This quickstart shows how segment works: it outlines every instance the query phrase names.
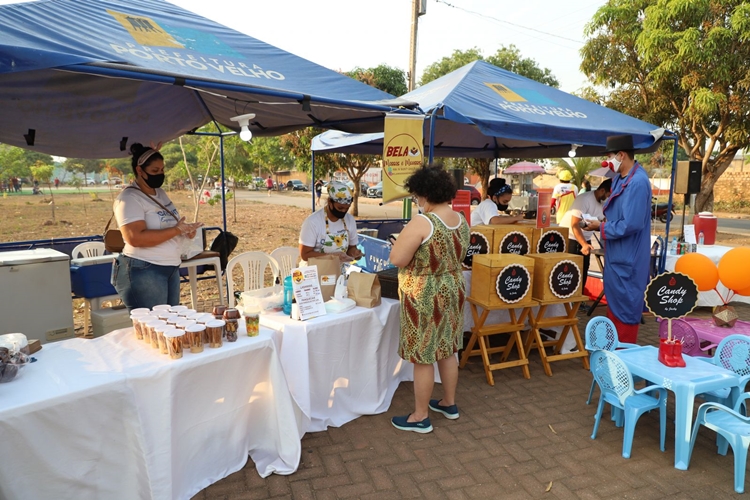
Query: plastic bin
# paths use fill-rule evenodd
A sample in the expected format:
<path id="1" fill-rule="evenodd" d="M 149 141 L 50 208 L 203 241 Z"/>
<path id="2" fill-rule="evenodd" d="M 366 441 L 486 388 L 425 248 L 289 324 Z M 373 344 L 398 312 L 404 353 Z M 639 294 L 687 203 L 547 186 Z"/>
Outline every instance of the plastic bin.
<path id="1" fill-rule="evenodd" d="M 72 259 L 70 268 L 71 284 L 72 291 L 76 296 L 86 298 L 94 298 L 106 296 L 117 295 L 117 292 L 110 282 L 114 255 L 104 255 L 100 256 L 76 259 Z"/>
<path id="2" fill-rule="evenodd" d="M 384 240 L 379 239 L 360 234 L 359 237 L 359 242 L 357 246 L 364 255 L 357 263 L 358 266 L 371 273 L 375 273 L 396 267 L 390 263 L 389 258 L 391 247 L 389 243 Z"/>
<path id="3" fill-rule="evenodd" d="M 699 241 L 699 236 L 702 231 L 704 235 L 704 245 L 714 245 L 718 223 L 718 218 L 709 212 L 702 212 L 693 216 L 693 219 L 696 241 Z"/>

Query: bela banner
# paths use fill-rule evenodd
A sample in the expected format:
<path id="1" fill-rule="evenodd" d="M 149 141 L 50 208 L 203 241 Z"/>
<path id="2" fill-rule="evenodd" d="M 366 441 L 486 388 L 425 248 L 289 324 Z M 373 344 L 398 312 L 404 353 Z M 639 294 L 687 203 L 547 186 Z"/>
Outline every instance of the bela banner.
<path id="1" fill-rule="evenodd" d="M 392 114 L 388 113 L 385 119 L 383 154 L 383 193 L 382 200 L 384 204 L 401 198 L 409 197 L 409 193 L 404 189 L 404 182 L 423 162 L 423 116 Z"/>

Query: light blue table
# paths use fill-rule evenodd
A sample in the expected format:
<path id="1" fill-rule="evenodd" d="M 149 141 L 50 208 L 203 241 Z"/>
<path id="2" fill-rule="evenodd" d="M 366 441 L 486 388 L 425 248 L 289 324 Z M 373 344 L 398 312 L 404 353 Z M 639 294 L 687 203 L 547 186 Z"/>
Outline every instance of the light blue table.
<path id="1" fill-rule="evenodd" d="M 671 368 L 657 361 L 658 349 L 651 346 L 619 350 L 615 353 L 625 362 L 632 374 L 666 388 L 675 394 L 675 469 L 688 470 L 689 446 L 691 435 L 695 395 L 723 388 L 731 388 L 733 401 L 739 396 L 739 378 L 735 373 L 709 363 L 684 355 L 686 368 Z"/>

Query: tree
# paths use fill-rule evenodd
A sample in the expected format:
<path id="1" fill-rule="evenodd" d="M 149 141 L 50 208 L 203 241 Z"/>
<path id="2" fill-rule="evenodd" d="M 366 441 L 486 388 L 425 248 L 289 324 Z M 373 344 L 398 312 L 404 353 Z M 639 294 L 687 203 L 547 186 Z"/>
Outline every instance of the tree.
<path id="1" fill-rule="evenodd" d="M 591 171 L 601 167 L 601 163 L 597 158 L 591 157 L 577 157 L 571 159 L 572 165 L 563 159 L 558 160 L 557 165 L 559 169 L 570 172 L 572 176 L 571 183 L 580 189 L 584 181 Z"/>
<path id="2" fill-rule="evenodd" d="M 374 68 L 365 69 L 358 67 L 344 74 L 350 77 L 396 96 L 400 96 L 407 93 L 408 89 L 405 71 L 382 64 Z"/>
<path id="3" fill-rule="evenodd" d="M 9 178 L 13 177 L 24 178 L 32 176 L 30 168 L 38 163 L 47 165 L 53 163 L 52 157 L 49 155 L 0 143 L 0 177 Z"/>
<path id="4" fill-rule="evenodd" d="M 40 161 L 35 165 L 29 168 L 35 180 L 44 183 L 46 183 L 49 189 L 51 197 L 52 217 L 52 221 L 55 222 L 56 218 L 55 209 L 54 194 L 52 189 L 51 182 L 54 172 L 54 166 L 50 164 L 45 164 Z"/>
<path id="5" fill-rule="evenodd" d="M 88 174 L 91 174 L 100 172 L 105 163 L 101 160 L 97 159 L 71 158 L 67 158 L 63 165 L 66 171 L 76 174 L 82 175 L 84 180 L 84 184 L 88 184 Z"/>
<path id="6" fill-rule="evenodd" d="M 609 0 L 596 14 L 586 28 L 587 40 L 581 52 L 583 59 L 581 68 L 595 84 L 609 87 L 611 91 L 605 101 L 608 106 L 649 122 L 671 128 L 678 136 L 678 142 L 691 159 L 703 161 L 701 190 L 696 199 L 696 211 L 713 210 L 713 186 L 731 162 L 738 150 L 750 145 L 750 122 L 746 119 L 750 111 L 750 71 L 746 62 L 750 57 L 750 4 L 740 0 Z"/>

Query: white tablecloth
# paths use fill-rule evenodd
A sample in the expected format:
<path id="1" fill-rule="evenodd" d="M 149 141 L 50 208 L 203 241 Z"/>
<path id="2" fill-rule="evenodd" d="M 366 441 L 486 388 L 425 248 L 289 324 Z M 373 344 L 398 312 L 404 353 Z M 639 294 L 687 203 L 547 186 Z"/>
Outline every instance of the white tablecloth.
<path id="1" fill-rule="evenodd" d="M 244 467 L 249 452 L 261 476 L 293 473 L 299 465 L 302 414 L 290 395 L 269 330 L 263 329 L 259 338 L 240 337 L 238 341 L 198 354 L 186 353 L 181 360 L 172 360 L 134 337 L 129 327 L 92 340 L 74 339 L 44 346 L 32 364 L 14 381 L 0 385 L 0 428 L 5 456 L 0 467 L 0 498 L 67 499 L 188 499 L 207 486 Z"/>
<path id="2" fill-rule="evenodd" d="M 733 248 L 731 247 L 716 245 L 698 245 L 697 249 L 698 253 L 705 255 L 711 259 L 717 265 L 724 254 Z M 715 291 L 711 290 L 706 292 L 700 292 L 699 294 L 697 306 L 702 307 L 711 307 L 724 304 Z M 673 255 L 667 254 L 665 262 L 665 271 L 674 271 L 676 263 L 681 255 Z M 728 293 L 733 295 L 720 281 L 717 287 L 717 289 L 721 296 L 726 298 Z M 750 297 L 746 297 L 734 295 L 731 302 L 739 302 L 750 303 Z"/>
<path id="3" fill-rule="evenodd" d="M 341 314 L 331 314 L 305 321 L 292 320 L 282 313 L 261 315 L 261 324 L 278 331 L 274 336 L 291 392 L 308 419 L 306 431 L 323 431 L 329 426 L 338 427 L 360 416 L 385 412 L 389 407 L 394 393 L 401 381 L 413 379 L 413 365 L 398 357 L 400 307 L 398 301 L 384 298 L 380 306 L 370 309 L 358 307 Z"/>

